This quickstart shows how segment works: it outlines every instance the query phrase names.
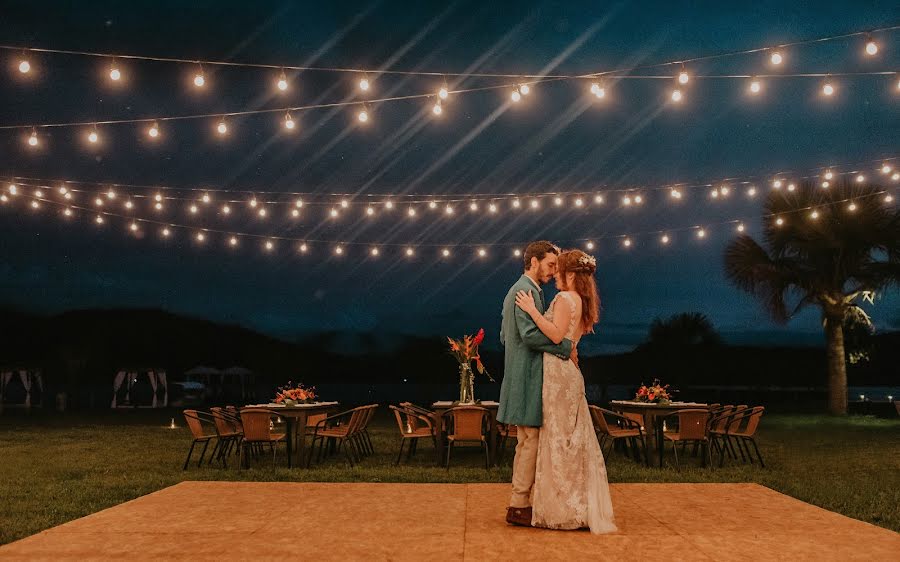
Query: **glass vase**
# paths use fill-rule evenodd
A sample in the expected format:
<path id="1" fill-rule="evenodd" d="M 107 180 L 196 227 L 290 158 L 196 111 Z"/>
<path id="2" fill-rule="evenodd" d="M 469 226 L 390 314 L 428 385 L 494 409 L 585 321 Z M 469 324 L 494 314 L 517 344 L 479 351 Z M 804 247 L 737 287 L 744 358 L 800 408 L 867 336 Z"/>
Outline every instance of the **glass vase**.
<path id="1" fill-rule="evenodd" d="M 460 383 L 459 404 L 472 404 L 475 402 L 474 393 L 474 374 L 469 364 L 462 364 L 459 369 L 460 379 Z"/>

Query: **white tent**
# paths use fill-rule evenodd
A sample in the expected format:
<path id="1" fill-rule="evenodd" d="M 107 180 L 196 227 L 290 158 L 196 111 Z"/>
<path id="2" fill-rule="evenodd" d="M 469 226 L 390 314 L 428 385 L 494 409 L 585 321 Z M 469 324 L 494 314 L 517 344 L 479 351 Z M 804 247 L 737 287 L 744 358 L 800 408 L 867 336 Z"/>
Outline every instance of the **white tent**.
<path id="1" fill-rule="evenodd" d="M 168 406 L 168 388 L 166 372 L 162 369 L 128 369 L 119 371 L 115 376 L 113 384 L 113 394 L 111 408 L 124 407 L 136 407 L 131 404 L 131 394 L 133 386 L 138 382 L 139 378 L 147 377 L 152 389 L 152 403 L 148 406 L 136 406 L 138 407 L 163 408 Z M 119 402 L 118 398 L 124 385 L 124 400 Z M 162 393 L 162 399 L 158 396 Z"/>
<path id="2" fill-rule="evenodd" d="M 24 402 L 20 404 L 29 409 L 34 405 L 42 405 L 43 389 L 43 384 L 42 373 L 40 369 L 10 369 L 0 371 L 0 408 L 2 408 L 8 392 L 12 386 L 21 384 L 25 392 Z M 35 404 L 33 398 L 35 394 L 41 397 Z"/>

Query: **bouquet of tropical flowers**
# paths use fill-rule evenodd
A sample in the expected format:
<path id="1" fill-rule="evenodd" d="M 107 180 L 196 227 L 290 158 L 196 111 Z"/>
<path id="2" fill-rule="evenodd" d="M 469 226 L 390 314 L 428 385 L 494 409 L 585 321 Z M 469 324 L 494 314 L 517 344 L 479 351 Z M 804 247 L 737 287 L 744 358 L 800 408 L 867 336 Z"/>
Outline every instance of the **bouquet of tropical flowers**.
<path id="1" fill-rule="evenodd" d="M 671 401 L 671 394 L 669 390 L 669 385 L 661 385 L 659 379 L 654 379 L 653 385 L 647 386 L 642 383 L 637 392 L 635 397 L 635 401 L 655 403 L 666 403 Z"/>
<path id="2" fill-rule="evenodd" d="M 301 384 L 294 385 L 290 380 L 286 385 L 279 387 L 276 391 L 275 403 L 279 404 L 292 405 L 296 403 L 307 403 L 314 402 L 317 397 L 314 387 L 306 387 Z"/>
<path id="3" fill-rule="evenodd" d="M 475 362 L 478 373 L 486 375 L 492 382 L 495 382 L 486 370 L 481 360 L 478 348 L 483 341 L 485 336 L 484 330 L 481 328 L 475 336 L 466 335 L 460 340 L 455 340 L 451 338 L 447 337 L 450 347 L 450 353 L 454 356 L 461 367 L 471 369 L 471 362 Z"/>

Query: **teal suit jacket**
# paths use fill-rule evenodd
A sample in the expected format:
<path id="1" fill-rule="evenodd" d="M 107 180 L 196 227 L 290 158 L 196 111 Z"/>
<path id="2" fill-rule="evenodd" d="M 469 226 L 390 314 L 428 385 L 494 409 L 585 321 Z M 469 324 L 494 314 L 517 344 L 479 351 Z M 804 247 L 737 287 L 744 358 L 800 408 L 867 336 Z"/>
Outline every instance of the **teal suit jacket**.
<path id="1" fill-rule="evenodd" d="M 531 292 L 539 311 L 543 314 L 545 307 L 543 293 L 525 274 L 511 287 L 504 300 L 500 338 L 505 350 L 504 375 L 501 388 L 497 420 L 506 424 L 538 427 L 542 425 L 543 352 L 547 352 L 568 360 L 572 350 L 572 342 L 566 338 L 559 344 L 555 344 L 541 332 L 531 317 L 515 305 L 516 292 L 522 290 Z"/>

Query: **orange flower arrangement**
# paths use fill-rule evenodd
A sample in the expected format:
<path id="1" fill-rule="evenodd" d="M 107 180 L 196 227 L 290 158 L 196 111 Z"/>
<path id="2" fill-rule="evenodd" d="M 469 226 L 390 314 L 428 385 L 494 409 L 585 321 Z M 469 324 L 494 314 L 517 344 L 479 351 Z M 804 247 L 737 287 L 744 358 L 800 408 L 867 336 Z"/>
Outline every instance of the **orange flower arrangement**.
<path id="1" fill-rule="evenodd" d="M 313 402 L 317 397 L 314 387 L 305 387 L 301 384 L 294 385 L 289 381 L 287 385 L 277 388 L 275 402 L 276 404 L 296 402 L 301 403 Z"/>
<path id="2" fill-rule="evenodd" d="M 635 400 L 640 402 L 663 403 L 671 401 L 671 394 L 669 390 L 669 385 L 661 385 L 659 379 L 654 379 L 654 383 L 649 386 L 642 384 L 636 393 Z"/>
<path id="3" fill-rule="evenodd" d="M 475 362 L 478 373 L 486 375 L 492 383 L 494 380 L 486 370 L 481 360 L 478 348 L 483 341 L 485 336 L 484 330 L 480 329 L 475 336 L 466 335 L 460 340 L 455 340 L 448 337 L 450 352 L 457 360 L 460 366 L 469 366 L 473 360 Z"/>

